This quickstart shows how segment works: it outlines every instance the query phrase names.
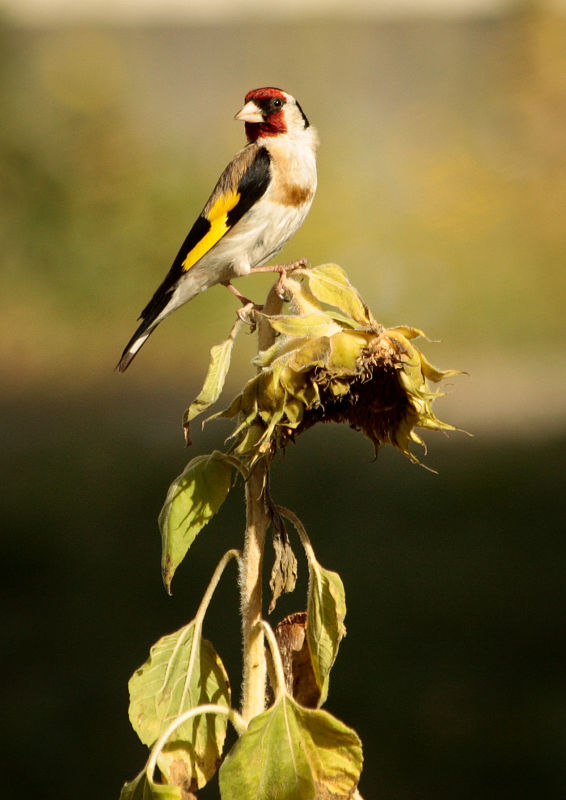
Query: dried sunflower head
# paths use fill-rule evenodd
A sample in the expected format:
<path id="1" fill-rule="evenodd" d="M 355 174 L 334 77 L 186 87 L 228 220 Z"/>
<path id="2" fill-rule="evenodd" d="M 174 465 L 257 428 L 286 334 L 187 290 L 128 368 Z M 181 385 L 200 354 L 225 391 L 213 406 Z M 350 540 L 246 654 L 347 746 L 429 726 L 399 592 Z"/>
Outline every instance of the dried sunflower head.
<path id="1" fill-rule="evenodd" d="M 237 418 L 238 424 L 231 437 L 235 454 L 250 465 L 262 457 L 269 458 L 299 433 L 319 422 L 346 423 L 371 439 L 377 452 L 381 444 L 393 444 L 415 463 L 419 461 L 409 448 L 412 442 L 424 444 L 415 429 L 454 430 L 453 426 L 438 419 L 432 409 L 433 399 L 443 393 L 431 390 L 428 381 L 437 382 L 459 371 L 439 371 L 432 366 L 414 344 L 415 339 L 424 335 L 420 330 L 404 326 L 387 329 L 377 323 L 341 268 L 332 263 L 307 270 L 299 270 L 280 282 L 289 302 L 288 314 L 257 312 L 265 346 L 254 360 L 258 371 L 226 410 L 214 416 Z"/>

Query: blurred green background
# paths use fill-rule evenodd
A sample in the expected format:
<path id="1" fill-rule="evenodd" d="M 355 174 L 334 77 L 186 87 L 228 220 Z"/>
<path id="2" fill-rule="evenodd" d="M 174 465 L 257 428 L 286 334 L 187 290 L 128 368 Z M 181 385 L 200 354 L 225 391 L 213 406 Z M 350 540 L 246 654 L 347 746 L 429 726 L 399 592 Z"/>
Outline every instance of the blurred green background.
<path id="1" fill-rule="evenodd" d="M 147 757 L 127 720 L 127 680 L 156 639 L 190 619 L 216 562 L 227 547 L 239 545 L 243 523 L 241 488 L 234 490 L 218 517 L 200 536 L 167 597 L 160 584 L 157 516 L 169 483 L 191 456 L 220 446 L 230 427 L 220 423 L 195 434 L 191 454 L 183 446 L 180 417 L 204 379 L 210 347 L 224 338 L 234 318 L 235 302 L 217 286 L 165 321 L 124 376 L 112 371 L 143 307 L 162 278 L 221 170 L 244 141 L 241 125 L 231 120 L 250 87 L 276 84 L 295 94 L 320 134 L 319 191 L 308 220 L 280 257 L 340 262 L 382 323 L 418 325 L 435 341 L 423 347 L 437 366 L 467 369 L 436 407 L 439 416 L 476 435 L 426 436 L 434 475 L 385 450 L 374 464 L 370 445 L 350 431 L 329 427 L 311 431 L 280 457 L 274 470 L 273 495 L 303 518 L 323 566 L 341 571 L 348 598 L 347 635 L 335 666 L 327 708 L 359 731 L 366 749 L 361 791 L 367 799 L 556 797 L 564 791 L 566 728 L 563 481 L 566 416 L 563 342 L 566 280 L 566 20 L 537 3 L 506 4 L 506 13 L 467 16 L 311 17 L 262 22 L 258 16 L 229 23 L 20 24 L 6 12 L 0 27 L 2 304 L 0 346 L 2 374 L 2 495 L 5 657 L 3 754 L 21 796 L 113 798 Z M 206 630 L 227 664 L 237 694 L 240 672 L 237 598 L 232 572 L 214 602 Z M 243 336 L 225 397 L 249 375 L 253 338 Z M 303 605 L 305 563 L 298 594 L 280 604 L 273 620 Z M 260 301 L 270 282 L 263 276 L 238 285 Z"/>

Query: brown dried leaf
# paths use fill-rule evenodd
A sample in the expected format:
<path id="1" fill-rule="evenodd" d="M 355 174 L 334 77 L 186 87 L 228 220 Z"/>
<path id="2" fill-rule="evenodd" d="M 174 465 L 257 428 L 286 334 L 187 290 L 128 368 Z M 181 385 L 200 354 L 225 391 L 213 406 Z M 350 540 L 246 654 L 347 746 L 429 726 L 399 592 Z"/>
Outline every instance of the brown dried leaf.
<path id="1" fill-rule="evenodd" d="M 274 632 L 280 651 L 287 690 L 299 704 L 309 708 L 317 708 L 320 700 L 320 690 L 317 684 L 306 635 L 307 611 L 301 611 L 288 615 L 277 625 Z"/>
<path id="2" fill-rule="evenodd" d="M 269 582 L 272 593 L 272 598 L 267 612 L 272 613 L 275 608 L 278 598 L 285 592 L 292 592 L 295 587 L 298 569 L 297 560 L 291 547 L 288 534 L 283 520 L 276 510 L 272 510 L 273 538 L 273 546 L 275 553 L 275 558 Z"/>

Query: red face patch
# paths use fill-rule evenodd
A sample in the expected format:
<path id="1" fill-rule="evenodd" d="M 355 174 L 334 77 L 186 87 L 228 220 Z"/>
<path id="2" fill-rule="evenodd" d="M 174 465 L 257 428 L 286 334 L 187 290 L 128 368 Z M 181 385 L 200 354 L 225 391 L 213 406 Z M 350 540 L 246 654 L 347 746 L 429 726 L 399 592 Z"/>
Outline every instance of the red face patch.
<path id="1" fill-rule="evenodd" d="M 282 90 L 272 87 L 265 87 L 249 91 L 245 98 L 245 103 L 253 101 L 261 111 L 264 117 L 264 121 L 260 123 L 245 123 L 246 136 L 250 142 L 262 137 L 272 137 L 287 132 L 284 110 L 285 104 L 287 100 L 285 94 Z"/>
<path id="2" fill-rule="evenodd" d="M 245 128 L 246 136 L 249 141 L 255 141 L 259 138 L 276 136 L 287 132 L 287 127 L 284 118 L 283 112 L 276 114 L 272 114 L 266 122 L 260 123 L 253 123 L 245 122 Z"/>

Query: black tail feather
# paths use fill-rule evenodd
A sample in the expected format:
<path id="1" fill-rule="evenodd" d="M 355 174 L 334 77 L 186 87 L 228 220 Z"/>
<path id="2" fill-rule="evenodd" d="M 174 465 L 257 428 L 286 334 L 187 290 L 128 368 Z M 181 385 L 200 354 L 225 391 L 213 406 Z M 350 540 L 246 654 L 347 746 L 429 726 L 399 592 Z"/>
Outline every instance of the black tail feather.
<path id="1" fill-rule="evenodd" d="M 156 326 L 144 320 L 131 338 L 126 346 L 116 367 L 119 372 L 124 372 L 128 367 Z"/>

